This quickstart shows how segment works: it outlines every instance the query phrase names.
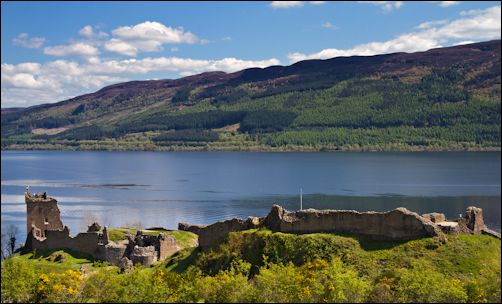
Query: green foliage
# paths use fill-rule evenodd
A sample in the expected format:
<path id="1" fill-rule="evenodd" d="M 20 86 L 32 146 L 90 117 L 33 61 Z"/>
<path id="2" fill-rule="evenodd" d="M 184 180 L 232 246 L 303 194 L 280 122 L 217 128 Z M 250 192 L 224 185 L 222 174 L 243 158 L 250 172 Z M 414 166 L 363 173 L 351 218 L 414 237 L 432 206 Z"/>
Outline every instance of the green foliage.
<path id="1" fill-rule="evenodd" d="M 333 260 L 329 262 L 317 259 L 299 267 L 295 267 L 291 262 L 285 265 L 279 264 L 271 264 L 262 268 L 254 280 L 256 288 L 255 302 L 300 302 L 304 303 L 309 302 L 315 303 L 330 302 L 348 302 L 356 303 L 364 301 L 368 293 L 370 286 L 367 281 L 359 277 L 357 273 L 349 268 L 344 268 L 342 263 L 338 260 Z"/>
<path id="2" fill-rule="evenodd" d="M 81 140 L 100 139 L 106 136 L 106 132 L 104 132 L 102 128 L 96 125 L 89 126 L 85 126 L 68 130 L 61 133 L 54 137 L 75 140 Z"/>
<path id="3" fill-rule="evenodd" d="M 33 266 L 17 259 L 11 258 L 2 262 L 1 269 L 1 299 L 2 303 L 11 302 L 33 302 L 39 273 Z"/>
<path id="4" fill-rule="evenodd" d="M 156 143 L 163 142 L 169 142 L 178 141 L 185 142 L 183 141 L 190 142 L 210 142 L 219 140 L 219 136 L 217 132 L 204 130 L 200 131 L 194 130 L 181 130 L 173 132 L 165 132 L 151 139 Z"/>
<path id="5" fill-rule="evenodd" d="M 189 88 L 183 88 L 185 89 L 178 90 L 173 97 L 172 100 L 173 103 L 188 103 L 189 98 L 191 89 Z"/>
<path id="6" fill-rule="evenodd" d="M 140 120 L 131 120 L 122 124 L 117 128 L 116 133 L 121 134 L 136 132 L 142 132 L 150 130 L 191 129 L 200 129 L 217 128 L 236 123 L 241 121 L 245 113 L 239 112 L 213 111 L 206 112 L 199 112 L 174 115 L 162 113 L 154 113 L 144 118 L 142 116 Z"/>
<path id="7" fill-rule="evenodd" d="M 167 261 L 152 268 L 136 267 L 122 275 L 116 266 L 95 265 L 84 271 L 58 269 L 58 263 L 31 258 L 31 255 L 17 256 L 2 262 L 2 302 L 180 302 L 318 302 L 390 302 L 471 302 L 475 303 L 500 302 L 500 240 L 484 235 L 473 235 L 449 236 L 446 244 L 442 245 L 430 238 L 405 242 L 378 242 L 324 233 L 298 235 L 275 233 L 265 230 L 252 230 L 232 233 L 226 242 L 208 252 L 191 249 L 184 250 Z M 40 269 L 39 263 L 53 263 L 54 269 Z M 149 229 L 144 232 L 158 233 L 161 231 Z M 171 267 L 187 262 L 183 267 Z"/>
<path id="8" fill-rule="evenodd" d="M 292 112 L 280 111 L 257 111 L 247 113 L 242 121 L 241 125 L 240 130 L 246 132 L 258 132 L 256 131 L 267 132 L 280 131 L 287 127 L 292 123 L 296 116 L 296 114 Z"/>

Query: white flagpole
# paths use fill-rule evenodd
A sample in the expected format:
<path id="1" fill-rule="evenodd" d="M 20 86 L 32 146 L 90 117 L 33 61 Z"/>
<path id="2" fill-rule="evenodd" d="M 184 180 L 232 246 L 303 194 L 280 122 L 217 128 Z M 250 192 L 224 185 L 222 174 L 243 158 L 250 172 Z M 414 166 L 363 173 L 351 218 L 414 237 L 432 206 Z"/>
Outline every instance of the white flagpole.
<path id="1" fill-rule="evenodd" d="M 302 188 L 300 188 L 301 192 L 300 203 L 300 210 L 302 210 Z"/>

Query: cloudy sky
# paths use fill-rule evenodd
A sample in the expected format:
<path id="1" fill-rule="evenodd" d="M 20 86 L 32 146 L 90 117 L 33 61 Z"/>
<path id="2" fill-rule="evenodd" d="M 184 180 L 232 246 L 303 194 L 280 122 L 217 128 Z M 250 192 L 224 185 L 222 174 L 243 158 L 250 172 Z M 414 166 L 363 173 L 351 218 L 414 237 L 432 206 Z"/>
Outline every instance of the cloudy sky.
<path id="1" fill-rule="evenodd" d="M 143 2 L 1 2 L 1 107 L 22 107 L 59 101 L 82 94 L 93 92 L 109 84 L 131 80 L 178 78 L 207 71 L 219 71 L 232 72 L 251 67 L 266 67 L 272 65 L 288 65 L 301 60 L 318 58 L 323 59 L 341 56 L 382 54 L 396 52 L 412 52 L 465 43 L 500 39 L 501 23 L 501 2 L 426 1 L 422 2 L 390 1 L 345 1 L 337 2 L 315 1 L 245 2 Z"/>

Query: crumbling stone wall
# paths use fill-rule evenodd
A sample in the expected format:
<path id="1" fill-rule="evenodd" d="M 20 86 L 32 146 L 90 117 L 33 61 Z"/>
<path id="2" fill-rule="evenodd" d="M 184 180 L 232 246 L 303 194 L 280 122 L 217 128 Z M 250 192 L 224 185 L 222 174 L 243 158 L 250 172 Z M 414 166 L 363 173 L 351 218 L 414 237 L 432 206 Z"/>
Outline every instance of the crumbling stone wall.
<path id="1" fill-rule="evenodd" d="M 265 218 L 250 218 L 246 221 L 235 219 L 220 222 L 210 225 L 195 225 L 180 223 L 178 229 L 195 233 L 199 236 L 199 246 L 204 249 L 209 248 L 221 242 L 230 232 L 259 227 L 266 227 L 274 232 L 295 233 L 337 232 L 363 236 L 378 240 L 408 240 L 438 236 L 441 241 L 446 241 L 445 234 L 475 234 L 484 233 L 499 238 L 501 234 L 487 228 L 484 224 L 482 209 L 469 206 L 463 218 L 452 221 L 447 221 L 445 215 L 441 213 L 429 213 L 421 216 L 404 208 L 399 208 L 386 212 L 360 212 L 348 210 L 320 210 L 310 209 L 293 212 L 289 212 L 280 206 L 274 204 L 271 210 Z"/>
<path id="2" fill-rule="evenodd" d="M 65 226 L 64 230 L 51 230 L 47 231 L 47 236 L 40 238 L 33 235 L 33 229 L 28 235 L 23 251 L 27 252 L 35 250 L 47 250 L 68 249 L 89 254 L 95 259 L 108 261 L 112 264 L 117 265 L 121 263 L 122 258 L 127 257 L 135 264 L 141 264 L 148 266 L 155 262 L 166 258 L 177 252 L 179 248 L 174 237 L 166 235 L 162 233 L 157 236 L 151 235 L 144 235 L 139 231 L 135 237 L 128 236 L 129 240 L 116 243 L 109 240 L 106 226 L 103 230 L 103 234 L 96 231 L 81 233 L 74 237 L 69 236 L 69 228 Z"/>
<path id="3" fill-rule="evenodd" d="M 25 192 L 25 201 L 27 205 L 27 238 L 22 251 L 27 252 L 35 250 L 49 250 L 68 249 L 89 254 L 95 259 L 104 260 L 116 265 L 129 265 L 131 261 L 137 264 L 140 263 L 148 267 L 157 260 L 167 258 L 179 250 L 174 237 L 166 235 L 162 233 L 157 236 L 151 235 L 143 235 L 140 230 L 135 237 L 128 235 L 128 240 L 119 244 L 109 241 L 109 237 L 107 227 L 104 227 L 101 234 L 101 227 L 98 223 L 94 223 L 88 227 L 87 232 L 81 233 L 74 237 L 71 237 L 68 227 L 64 227 L 60 218 L 60 212 L 55 199 L 49 197 L 45 199 L 35 198 Z"/>
<path id="4" fill-rule="evenodd" d="M 161 233 L 160 235 L 159 233 L 158 258 L 159 260 L 163 260 L 171 256 L 178 251 L 179 251 L 180 247 L 177 245 L 176 240 L 173 236 Z"/>
<path id="5" fill-rule="evenodd" d="M 178 230 L 189 231 L 194 233 L 198 235 L 199 246 L 203 248 L 208 248 L 224 240 L 227 236 L 229 232 L 246 230 L 247 229 L 257 228 L 259 225 L 259 219 L 255 217 L 249 217 L 246 221 L 239 219 L 235 218 L 230 220 L 219 222 L 209 225 L 194 225 L 182 223 L 179 223 Z"/>
<path id="6" fill-rule="evenodd" d="M 154 246 L 149 246 L 143 247 L 135 246 L 130 256 L 130 260 L 132 261 L 134 265 L 140 264 L 148 267 L 157 261 L 157 254 Z"/>
<path id="7" fill-rule="evenodd" d="M 60 218 L 60 211 L 57 205 L 57 200 L 51 198 L 45 199 L 36 199 L 32 197 L 27 193 L 25 193 L 25 201 L 27 208 L 27 232 L 29 232 L 33 225 L 39 229 L 41 233 L 40 237 L 45 237 L 45 230 L 63 230 L 63 224 Z"/>
<path id="8" fill-rule="evenodd" d="M 360 212 L 349 210 L 320 210 L 310 209 L 294 212 L 290 212 L 277 205 L 273 205 L 272 209 L 268 216 L 264 219 L 264 225 L 268 227 L 274 232 L 297 233 L 330 232 L 338 232 L 366 236 L 376 240 L 409 240 L 435 236 L 439 234 L 440 230 L 436 225 L 417 214 L 404 208 L 400 208 L 387 212 Z"/>
<path id="9" fill-rule="evenodd" d="M 99 233 L 93 232 L 80 233 L 74 237 L 70 236 L 69 228 L 66 225 L 63 230 L 46 230 L 46 237 L 40 238 L 33 235 L 33 229 L 26 238 L 30 240 L 26 242 L 25 247 L 30 246 L 29 250 L 43 250 L 66 249 L 82 252 L 90 255 L 95 256 L 98 245 L 98 242 L 100 238 Z"/>
<path id="10" fill-rule="evenodd" d="M 439 213 L 433 212 L 435 213 L 430 213 L 424 214 L 421 216 L 428 220 L 432 221 L 434 223 L 438 223 L 446 221 L 446 218 L 444 214 L 443 213 Z"/>
<path id="11" fill-rule="evenodd" d="M 472 207 L 468 207 L 464 216 L 462 222 L 464 222 L 469 230 L 471 230 L 473 234 L 479 234 L 486 227 L 484 223 L 483 216 L 483 212 L 481 208 L 474 207 L 470 206 Z"/>
<path id="12" fill-rule="evenodd" d="M 126 249 L 126 245 L 119 244 L 113 243 L 115 242 L 111 242 L 105 246 L 105 260 L 112 264 L 117 265 L 119 265 L 121 260 L 125 255 Z"/>

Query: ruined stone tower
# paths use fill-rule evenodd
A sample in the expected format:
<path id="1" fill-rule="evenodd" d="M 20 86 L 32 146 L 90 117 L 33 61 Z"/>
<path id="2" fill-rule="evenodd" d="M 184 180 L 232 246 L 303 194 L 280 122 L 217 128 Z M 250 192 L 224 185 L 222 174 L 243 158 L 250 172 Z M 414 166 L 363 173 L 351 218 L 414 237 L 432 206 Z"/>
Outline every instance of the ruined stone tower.
<path id="1" fill-rule="evenodd" d="M 63 230 L 63 224 L 60 218 L 60 211 L 57 205 L 57 200 L 49 197 L 45 198 L 32 196 L 29 192 L 25 192 L 25 202 L 27 206 L 27 235 L 31 231 L 33 226 L 35 227 L 33 234 L 38 237 L 46 237 L 46 230 Z"/>

